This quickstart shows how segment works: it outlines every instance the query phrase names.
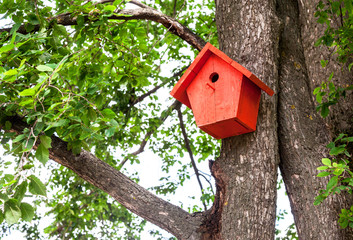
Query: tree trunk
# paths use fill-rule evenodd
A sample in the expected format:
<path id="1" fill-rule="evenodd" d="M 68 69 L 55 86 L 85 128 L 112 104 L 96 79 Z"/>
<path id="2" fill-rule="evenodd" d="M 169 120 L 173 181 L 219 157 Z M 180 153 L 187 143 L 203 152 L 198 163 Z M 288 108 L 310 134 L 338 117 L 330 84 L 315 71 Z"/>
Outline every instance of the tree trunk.
<path id="1" fill-rule="evenodd" d="M 277 126 L 277 95 L 270 97 L 262 95 L 256 132 L 230 138 L 223 140 L 221 154 L 214 164 L 213 169 L 222 183 L 219 208 L 221 213 L 218 236 L 214 239 L 274 239 L 274 235 L 276 211 L 276 191 L 277 167 L 279 158 L 278 151 Z M 240 63 L 251 71 L 277 92 L 278 68 L 277 57 L 278 53 L 279 23 L 275 13 L 275 1 L 246 1 L 218 0 L 216 4 L 216 21 L 218 29 L 220 49 L 233 59 Z"/>
<path id="2" fill-rule="evenodd" d="M 319 48 L 314 46 L 315 41 L 323 34 L 323 26 L 318 26 L 314 17 L 316 3 L 312 1 L 289 1 L 281 0 L 278 4 L 278 9 L 284 25 L 280 43 L 279 109 L 279 140 L 281 161 L 280 167 L 290 201 L 296 225 L 300 239 L 352 239 L 352 229 L 341 230 L 338 224 L 338 216 L 342 208 L 349 207 L 350 197 L 342 195 L 327 198 L 320 206 L 314 206 L 313 201 L 319 190 L 326 188 L 327 179 L 315 177 L 319 172 L 315 169 L 322 164 L 321 159 L 328 156 L 328 152 L 325 147 L 334 135 L 334 131 L 348 131 L 348 116 L 333 110 L 333 115 L 339 117 L 333 118 L 325 123 L 321 116 L 315 110 L 315 104 L 312 93 L 315 88 L 328 78 L 332 70 L 341 77 L 341 83 L 347 80 L 346 73 L 342 73 L 339 66 L 333 57 L 329 55 L 329 51 L 323 47 Z M 323 69 L 320 64 L 320 58 L 330 59 L 329 67 Z M 352 108 L 352 104 L 343 103 L 339 108 Z"/>
<path id="3" fill-rule="evenodd" d="M 218 28 L 220 49 L 254 73 L 278 93 L 272 98 L 262 95 L 257 128 L 256 132 L 223 140 L 221 155 L 216 161 L 213 168 L 220 183 L 219 204 L 221 215 L 216 239 L 274 239 L 276 172 L 278 160 L 280 158 L 280 167 L 289 197 L 300 239 L 352 239 L 351 229 L 341 230 L 337 222 L 340 209 L 349 207 L 351 197 L 342 195 L 328 198 L 322 205 L 314 206 L 313 201 L 319 189 L 325 188 L 327 178 L 318 178 L 316 168 L 321 165 L 321 158 L 329 156 L 326 145 L 338 131 L 352 131 L 352 96 L 333 110 L 330 119 L 325 122 L 320 115 L 316 113 L 313 90 L 334 71 L 339 76 L 335 83 L 346 84 L 351 75 L 347 72 L 341 72 L 341 68 L 327 49 L 314 47 L 315 42 L 324 32 L 323 26 L 318 27 L 314 16 L 316 1 L 246 1 L 217 0 L 216 4 L 217 10 L 216 20 Z M 330 60 L 331 65 L 324 70 L 320 64 L 320 57 Z"/>

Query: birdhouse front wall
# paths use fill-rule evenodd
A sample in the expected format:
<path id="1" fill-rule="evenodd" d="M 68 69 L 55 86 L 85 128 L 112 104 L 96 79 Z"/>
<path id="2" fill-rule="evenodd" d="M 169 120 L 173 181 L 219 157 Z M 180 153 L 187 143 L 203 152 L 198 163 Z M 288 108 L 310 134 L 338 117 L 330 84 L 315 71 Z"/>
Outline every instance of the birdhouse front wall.
<path id="1" fill-rule="evenodd" d="M 215 55 L 211 55 L 208 59 L 198 73 L 186 91 L 194 114 L 197 125 L 200 126 L 225 120 L 230 118 L 234 118 L 237 111 L 240 93 L 242 74 L 233 68 L 228 64 L 224 63 L 224 61 Z"/>
<path id="2" fill-rule="evenodd" d="M 186 90 L 189 101 L 195 117 L 196 123 L 199 128 L 218 139 L 254 131 L 256 128 L 257 114 L 260 100 L 261 90 L 251 81 L 240 72 L 229 64 L 224 61 L 216 55 L 211 55 L 204 64 Z"/>

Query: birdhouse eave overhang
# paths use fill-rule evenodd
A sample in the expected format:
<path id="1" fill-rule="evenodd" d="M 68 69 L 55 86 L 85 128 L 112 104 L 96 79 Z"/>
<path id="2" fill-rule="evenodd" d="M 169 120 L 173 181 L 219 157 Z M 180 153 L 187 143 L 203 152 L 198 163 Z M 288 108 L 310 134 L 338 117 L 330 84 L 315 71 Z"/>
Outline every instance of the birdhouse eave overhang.
<path id="1" fill-rule="evenodd" d="M 170 94 L 179 101 L 187 106 L 191 109 L 191 105 L 187 95 L 186 90 L 208 59 L 213 54 L 232 66 L 234 68 L 240 72 L 246 77 L 250 80 L 261 89 L 265 92 L 271 96 L 274 94 L 274 91 L 271 89 L 264 83 L 259 79 L 252 73 L 244 67 L 235 61 L 230 58 L 224 53 L 209 43 L 208 42 L 185 72 L 181 78 L 177 83 L 172 90 Z"/>

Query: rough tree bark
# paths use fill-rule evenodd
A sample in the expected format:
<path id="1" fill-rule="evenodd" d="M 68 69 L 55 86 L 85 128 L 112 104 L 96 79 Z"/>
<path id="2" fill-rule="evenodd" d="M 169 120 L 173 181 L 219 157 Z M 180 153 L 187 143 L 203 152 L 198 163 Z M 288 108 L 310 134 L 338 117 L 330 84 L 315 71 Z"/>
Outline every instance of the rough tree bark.
<path id="1" fill-rule="evenodd" d="M 352 229 L 341 230 L 337 222 L 340 209 L 348 207 L 352 203 L 351 197 L 342 195 L 328 198 L 324 203 L 318 206 L 313 206 L 313 201 L 319 189 L 324 189 L 327 182 L 326 178 L 317 178 L 317 167 L 322 165 L 321 159 L 328 156 L 328 152 L 325 146 L 334 136 L 338 132 L 352 131 L 351 117 L 352 111 L 352 100 L 351 96 L 333 110 L 331 119 L 325 122 L 315 110 L 315 101 L 312 93 L 315 88 L 328 78 L 332 70 L 338 76 L 336 84 L 345 84 L 349 78 L 348 69 L 342 69 L 327 49 L 314 47 L 315 41 L 322 35 L 324 30 L 322 25 L 318 25 L 314 16 L 315 8 L 318 1 L 288 1 L 280 0 L 278 4 L 278 10 L 283 20 L 283 31 L 281 36 L 280 47 L 279 106 L 278 110 L 279 116 L 279 137 L 281 162 L 280 167 L 291 204 L 292 210 L 300 239 L 352 239 Z M 324 70 L 319 63 L 322 58 L 330 60 L 329 66 Z M 340 112 L 342 108 L 346 109 L 346 113 Z"/>
<path id="2" fill-rule="evenodd" d="M 222 143 L 221 157 L 216 161 L 221 173 L 219 178 L 226 179 L 223 191 L 225 205 L 223 209 L 219 239 L 273 239 L 274 206 L 271 200 L 275 197 L 274 184 L 278 154 L 280 160 L 279 164 L 290 199 L 292 210 L 300 239 L 352 239 L 352 229 L 343 230 L 339 228 L 337 220 L 341 208 L 351 207 L 351 197 L 342 195 L 328 198 L 322 205 L 314 206 L 313 202 L 318 190 L 324 188 L 327 182 L 326 178 L 317 178 L 317 167 L 321 165 L 321 158 L 329 156 L 325 146 L 337 132 L 352 132 L 352 96 L 348 97 L 343 103 L 333 109 L 329 120 L 325 121 L 316 113 L 313 90 L 334 71 L 337 85 L 348 85 L 352 75 L 346 69 L 342 69 L 328 49 L 314 47 L 315 41 L 323 34 L 324 26 L 318 26 L 314 14 L 317 1 L 282 0 L 276 1 L 240 1 L 218 0 L 217 5 L 217 23 L 219 34 L 220 49 L 252 71 L 277 92 L 278 100 L 263 96 L 258 119 L 258 128 L 256 133 L 225 139 Z M 319 63 L 321 58 L 331 60 L 329 65 L 324 71 Z"/>
<path id="3" fill-rule="evenodd" d="M 276 188 L 278 157 L 277 118 L 277 96 L 269 97 L 262 95 L 261 103 L 256 132 L 222 140 L 222 149 L 220 157 L 214 162 L 224 183 L 223 192 L 223 206 L 221 206 L 220 231 L 215 239 L 274 239 L 274 231 L 276 212 Z M 275 1 L 243 1 L 217 0 L 216 5 L 216 21 L 218 29 L 220 49 L 233 59 L 242 64 L 256 75 L 277 93 L 278 68 L 277 57 L 280 23 L 276 15 Z"/>
<path id="4" fill-rule="evenodd" d="M 251 1 L 216 0 L 216 21 L 218 29 L 220 49 L 232 58 L 246 67 L 277 92 L 273 97 L 262 96 L 256 132 L 222 140 L 221 156 L 209 165 L 216 180 L 217 192 L 213 208 L 202 213 L 190 214 L 154 196 L 128 179 L 116 170 L 86 151 L 76 156 L 66 150 L 66 144 L 53 136 L 54 146 L 50 153 L 52 159 L 74 171 L 84 179 L 105 191 L 129 209 L 175 235 L 180 239 L 225 240 L 242 239 L 274 239 L 276 210 L 276 191 L 277 169 L 279 165 L 286 186 L 300 239 L 352 239 L 352 230 L 340 230 L 337 223 L 339 210 L 353 202 L 347 195 L 328 199 L 321 206 L 314 206 L 313 202 L 318 190 L 324 187 L 326 182 L 325 178 L 316 178 L 317 173 L 316 169 L 321 163 L 321 158 L 328 155 L 325 146 L 337 131 L 352 131 L 352 95 L 347 99 L 341 107 L 336 107 L 328 120 L 324 121 L 316 112 L 312 91 L 318 85 L 334 70 L 339 76 L 336 80 L 338 84 L 345 84 L 352 76 L 345 68 L 343 73 L 340 67 L 327 49 L 313 47 L 315 42 L 324 29 L 317 26 L 314 16 L 316 1 L 283 0 Z M 162 16 L 145 6 L 143 11 L 137 10 L 130 13 L 137 19 L 142 18 L 160 22 L 167 28 L 176 27 L 171 31 L 199 49 L 204 45 L 203 41 L 196 37 L 173 19 Z M 18 118 L 11 118 L 14 131 L 21 131 L 25 126 Z M 322 69 L 319 62 L 321 57 L 330 58 L 330 64 L 326 71 Z M 75 24 L 75 20 L 65 15 L 71 24 Z M 342 114 L 343 110 L 350 114 Z"/>

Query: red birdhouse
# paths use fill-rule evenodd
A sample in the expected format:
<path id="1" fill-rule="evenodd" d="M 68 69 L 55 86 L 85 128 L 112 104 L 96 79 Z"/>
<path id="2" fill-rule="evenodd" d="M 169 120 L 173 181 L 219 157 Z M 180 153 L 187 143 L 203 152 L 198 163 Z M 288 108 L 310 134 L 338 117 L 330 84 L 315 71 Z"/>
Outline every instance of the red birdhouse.
<path id="1" fill-rule="evenodd" d="M 204 131 L 217 139 L 221 139 L 233 136 L 255 131 L 260 100 L 261 89 L 271 96 L 275 93 L 271 89 L 248 70 L 230 58 L 224 53 L 213 46 L 208 42 L 171 91 L 171 95 L 192 110 L 198 127 Z"/>

